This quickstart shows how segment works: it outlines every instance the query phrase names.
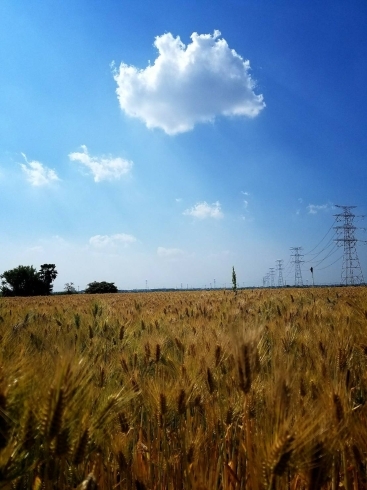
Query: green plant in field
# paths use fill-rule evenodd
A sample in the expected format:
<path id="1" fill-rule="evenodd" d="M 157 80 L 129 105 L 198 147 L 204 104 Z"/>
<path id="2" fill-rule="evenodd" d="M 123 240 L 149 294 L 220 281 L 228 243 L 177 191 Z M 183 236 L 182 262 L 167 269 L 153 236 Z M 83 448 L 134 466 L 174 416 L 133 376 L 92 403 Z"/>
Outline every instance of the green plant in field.
<path id="1" fill-rule="evenodd" d="M 237 284 L 236 273 L 233 265 L 232 270 L 232 289 L 234 293 L 237 293 Z"/>

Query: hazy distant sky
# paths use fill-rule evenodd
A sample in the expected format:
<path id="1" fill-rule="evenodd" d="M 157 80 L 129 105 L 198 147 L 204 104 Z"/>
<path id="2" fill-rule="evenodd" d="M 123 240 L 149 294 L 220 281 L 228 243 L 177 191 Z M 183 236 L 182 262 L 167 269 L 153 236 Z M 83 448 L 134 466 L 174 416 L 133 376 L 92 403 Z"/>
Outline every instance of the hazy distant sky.
<path id="1" fill-rule="evenodd" d="M 333 224 L 336 204 L 357 206 L 356 213 L 367 213 L 367 1 L 225 0 L 144 0 L 0 0 L 0 272 L 17 266 L 55 263 L 59 272 L 54 289 L 61 290 L 67 281 L 83 289 L 92 280 L 112 281 L 120 288 L 173 287 L 229 286 L 234 265 L 240 286 L 262 285 L 262 279 L 278 258 L 284 260 L 286 283 L 294 283 L 289 248 L 302 245 L 305 253 L 303 271 L 304 283 L 311 282 L 309 267 L 314 266 L 316 283 L 340 282 L 342 248 L 333 252 Z M 357 251 L 367 280 L 367 246 L 361 244 Z M 367 233 L 360 231 L 357 236 L 366 241 Z M 367 227 L 367 220 L 355 224 Z"/>

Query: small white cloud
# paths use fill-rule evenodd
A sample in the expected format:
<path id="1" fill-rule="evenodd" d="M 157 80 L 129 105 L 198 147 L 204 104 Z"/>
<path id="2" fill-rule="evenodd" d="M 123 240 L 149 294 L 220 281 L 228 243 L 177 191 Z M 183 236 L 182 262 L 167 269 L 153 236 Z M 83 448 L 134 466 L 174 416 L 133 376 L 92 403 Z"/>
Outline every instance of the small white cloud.
<path id="1" fill-rule="evenodd" d="M 34 252 L 35 253 L 44 253 L 44 248 L 43 246 L 37 245 L 38 246 L 29 247 L 27 250 L 32 253 Z"/>
<path id="2" fill-rule="evenodd" d="M 124 159 L 120 157 L 114 158 L 111 156 L 93 157 L 89 154 L 86 145 L 81 146 L 82 152 L 74 152 L 69 154 L 69 159 L 72 161 L 76 161 L 82 164 L 88 168 L 93 176 L 95 182 L 99 182 L 103 180 L 113 180 L 118 179 L 127 174 L 132 170 L 133 162 Z"/>
<path id="3" fill-rule="evenodd" d="M 307 207 L 309 215 L 310 214 L 316 214 L 320 211 L 328 211 L 335 208 L 334 207 L 331 203 L 326 203 L 328 204 L 319 205 L 309 204 Z"/>
<path id="4" fill-rule="evenodd" d="M 34 186 L 43 186 L 48 185 L 53 182 L 60 180 L 55 171 L 45 166 L 41 163 L 37 161 L 28 161 L 26 156 L 23 152 L 22 155 L 26 163 L 27 164 L 20 164 L 22 169 L 31 185 Z"/>
<path id="5" fill-rule="evenodd" d="M 250 63 L 230 48 L 225 40 L 220 38 L 220 31 L 214 31 L 213 35 L 192 33 L 191 42 L 187 46 L 182 43 L 179 36 L 175 38 L 170 32 L 155 38 L 154 45 L 159 53 L 153 64 L 141 69 L 121 63 L 119 68 L 113 71 L 115 80 L 118 86 L 116 90 L 121 108 L 127 115 L 143 120 L 148 128 L 161 128 L 168 134 L 172 135 L 192 130 L 196 123 L 213 122 L 216 116 L 245 116 L 251 118 L 257 116 L 265 106 L 262 95 L 254 94 L 255 84 L 250 75 Z"/>
<path id="6" fill-rule="evenodd" d="M 182 202 L 184 200 L 181 198 L 177 198 L 174 200 L 178 203 Z"/>
<path id="7" fill-rule="evenodd" d="M 185 253 L 184 251 L 178 248 L 170 248 L 158 247 L 157 251 L 157 255 L 162 258 L 170 258 L 170 259 L 182 257 Z"/>
<path id="8" fill-rule="evenodd" d="M 183 213 L 185 215 L 189 215 L 199 219 L 212 218 L 218 219 L 223 218 L 223 214 L 221 210 L 221 206 L 218 201 L 210 205 L 206 201 L 200 202 L 190 209 L 185 210 Z"/>
<path id="9" fill-rule="evenodd" d="M 137 241 L 135 237 L 131 235 L 127 234 L 116 234 L 112 235 L 95 235 L 89 239 L 89 244 L 94 247 L 100 249 L 110 247 L 127 246 Z"/>
<path id="10" fill-rule="evenodd" d="M 232 254 L 234 253 L 229 250 L 223 250 L 218 252 L 212 253 L 211 253 L 207 256 L 210 258 L 214 258 L 218 259 L 228 257 L 234 255 Z"/>

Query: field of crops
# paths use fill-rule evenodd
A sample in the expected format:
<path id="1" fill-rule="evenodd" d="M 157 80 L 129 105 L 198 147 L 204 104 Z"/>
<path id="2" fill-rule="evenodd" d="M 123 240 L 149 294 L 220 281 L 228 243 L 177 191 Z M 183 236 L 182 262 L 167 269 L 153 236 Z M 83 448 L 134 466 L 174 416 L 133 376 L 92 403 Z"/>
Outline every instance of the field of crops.
<path id="1" fill-rule="evenodd" d="M 0 488 L 19 489 L 173 489 L 178 490 L 295 489 L 366 489 L 367 482 L 367 289 L 357 288 L 248 290 L 239 292 L 221 291 L 61 296 L 29 298 L 0 298 Z"/>

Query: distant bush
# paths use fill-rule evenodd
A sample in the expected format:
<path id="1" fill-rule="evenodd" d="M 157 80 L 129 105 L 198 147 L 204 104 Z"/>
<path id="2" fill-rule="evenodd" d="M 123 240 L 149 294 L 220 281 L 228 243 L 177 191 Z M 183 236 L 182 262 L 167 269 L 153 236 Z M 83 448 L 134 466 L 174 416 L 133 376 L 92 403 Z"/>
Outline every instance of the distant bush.
<path id="1" fill-rule="evenodd" d="M 95 281 L 93 282 L 88 284 L 86 290 L 85 288 L 85 293 L 90 294 L 112 293 L 116 293 L 119 291 L 118 290 L 114 283 L 109 283 L 105 281 L 99 282 Z"/>

